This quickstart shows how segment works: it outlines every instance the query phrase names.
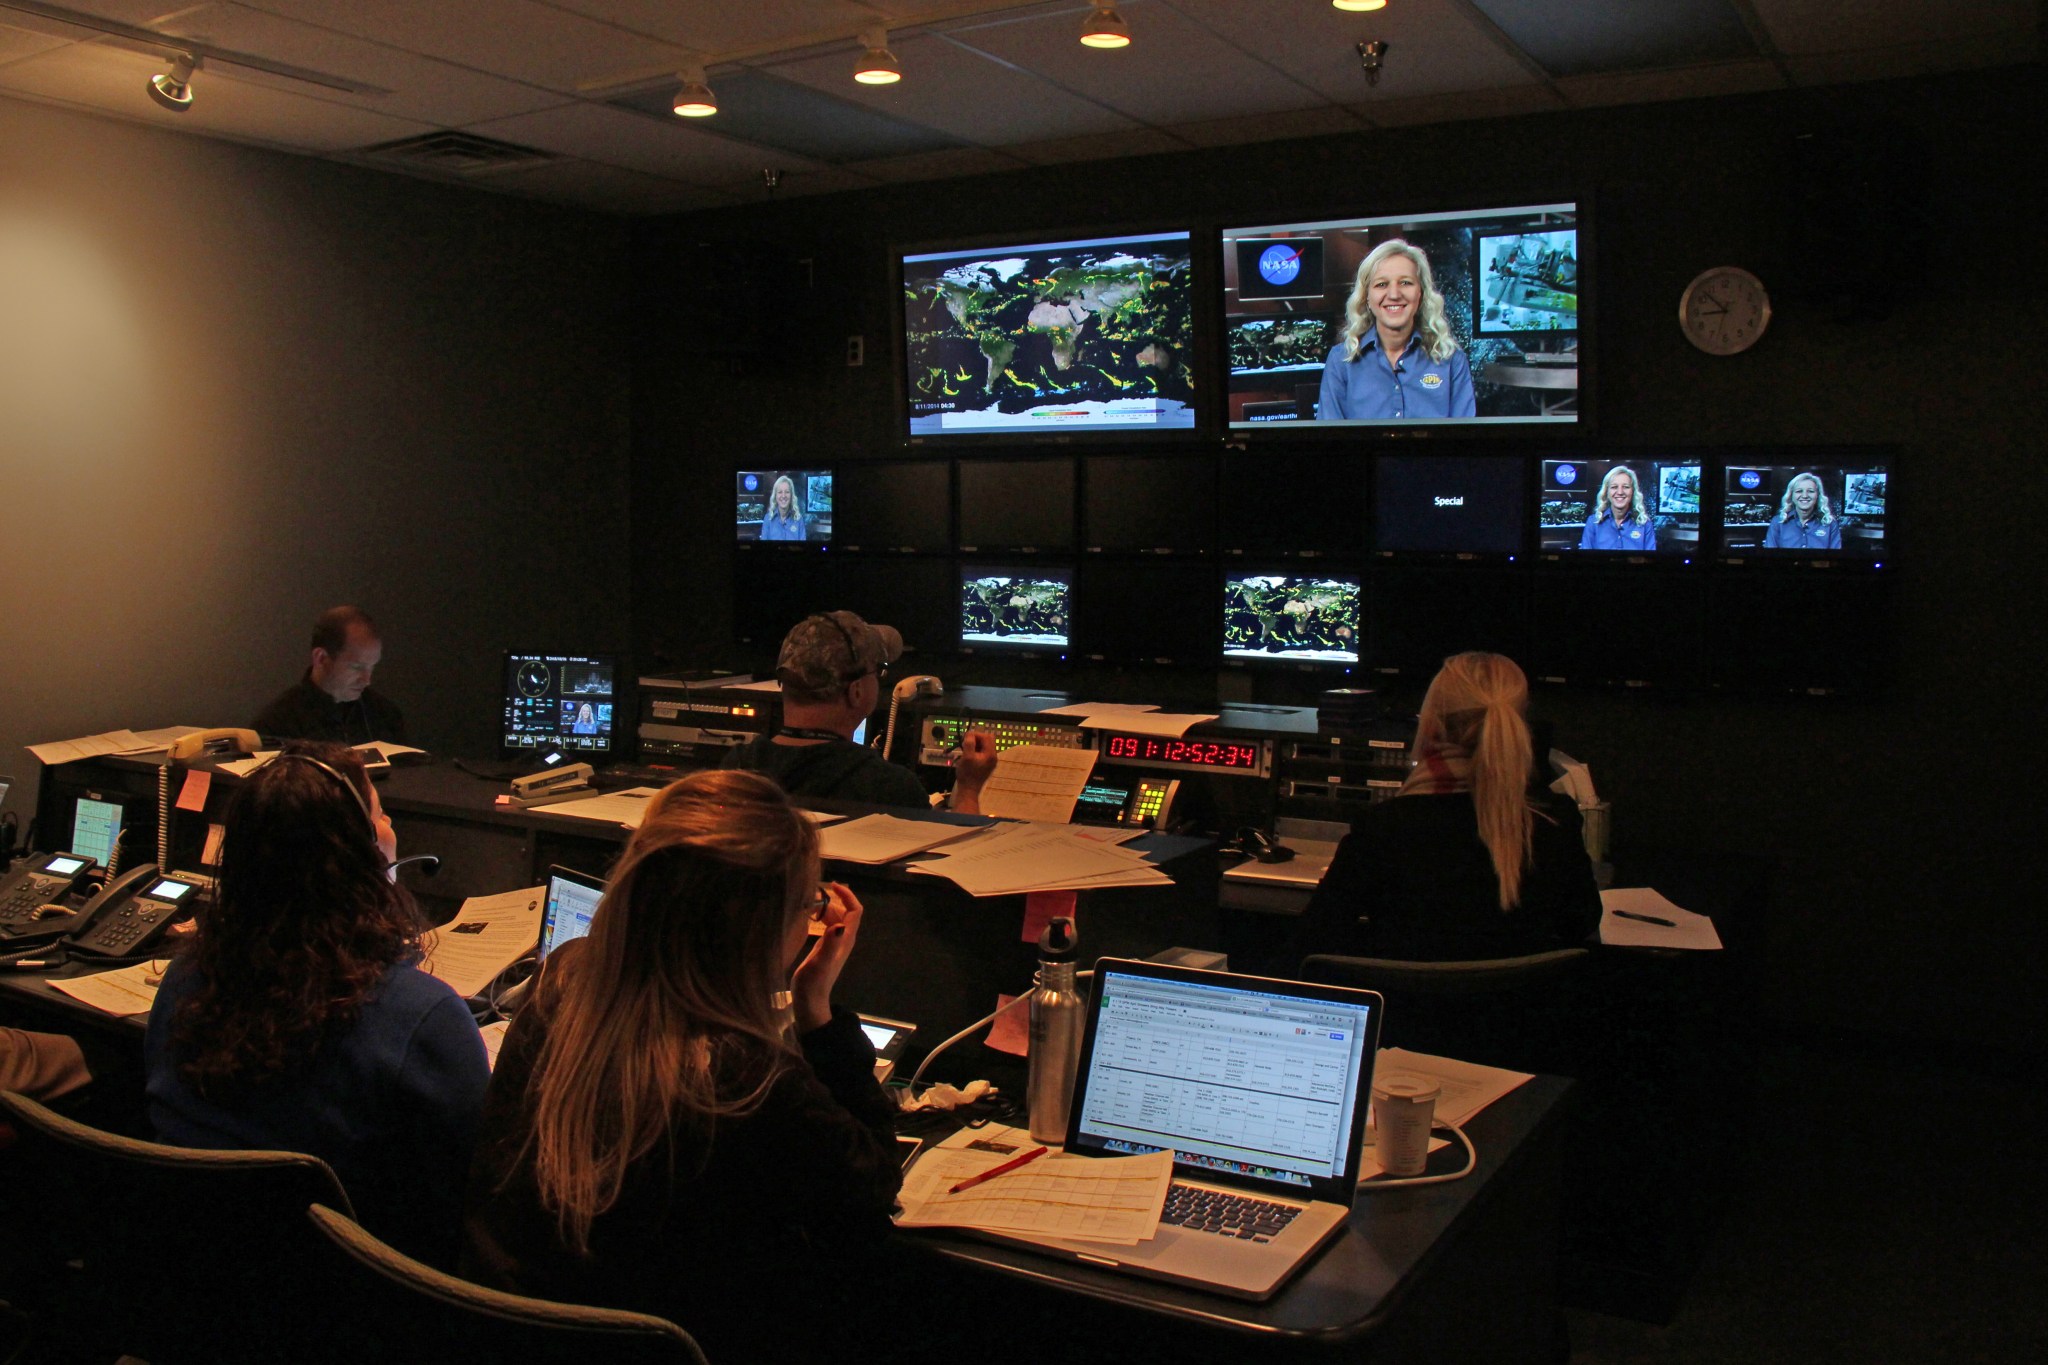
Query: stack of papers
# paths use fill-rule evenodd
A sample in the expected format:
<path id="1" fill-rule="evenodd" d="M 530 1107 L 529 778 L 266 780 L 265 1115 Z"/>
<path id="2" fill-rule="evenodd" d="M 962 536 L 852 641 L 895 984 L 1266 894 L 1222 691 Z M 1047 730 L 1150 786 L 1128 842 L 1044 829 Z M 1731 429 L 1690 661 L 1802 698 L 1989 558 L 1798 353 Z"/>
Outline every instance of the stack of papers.
<path id="1" fill-rule="evenodd" d="M 1603 945 L 1700 950 L 1717 950 L 1723 947 L 1711 918 L 1681 909 L 1649 887 L 1602 890 L 1603 916 L 1598 939 Z"/>
<path id="2" fill-rule="evenodd" d="M 549 803 L 531 808 L 533 812 L 590 820 L 637 829 L 644 817 L 649 799 L 659 794 L 659 789 L 645 786 L 573 800 Z"/>
<path id="3" fill-rule="evenodd" d="M 1140 704 L 1084 702 L 1045 710 L 1037 714 L 1082 717 L 1151 712 L 1156 712 L 1158 708 L 1152 704 Z"/>
<path id="4" fill-rule="evenodd" d="M 187 725 L 173 725 L 139 732 L 121 729 L 70 740 L 49 742 L 28 746 L 30 752 L 43 764 L 50 766 L 111 754 L 136 754 L 162 751 L 168 748 L 171 742 L 200 728 Z"/>
<path id="5" fill-rule="evenodd" d="M 931 820 L 915 820 L 881 814 L 871 814 L 820 829 L 820 850 L 822 859 L 876 866 L 895 861 L 977 833 L 980 826 L 962 826 Z"/>
<path id="6" fill-rule="evenodd" d="M 1099 709 L 1079 721 L 1082 728 L 1111 729 L 1133 733 L 1179 738 L 1195 725 L 1219 719 L 1217 713 L 1169 713 L 1154 711 L 1105 711 Z"/>
<path id="7" fill-rule="evenodd" d="M 1101 1158 L 1051 1153 L 953 1195 L 950 1188 L 1037 1146 L 1024 1130 L 994 1126 L 964 1130 L 920 1155 L 906 1174 L 895 1221 L 899 1227 L 966 1227 L 998 1232 L 1041 1235 L 1130 1246 L 1155 1236 L 1172 1174 L 1172 1153 L 1164 1151 L 1138 1156 Z"/>
<path id="8" fill-rule="evenodd" d="M 997 818 L 1055 823 L 1067 823 L 1097 759 L 1095 751 L 1028 744 L 1015 746 L 1000 752 L 996 769 L 983 788 L 978 801 L 983 814 Z"/>
<path id="9" fill-rule="evenodd" d="M 148 1013 L 153 1006 L 167 960 L 159 959 L 92 975 L 50 981 L 50 986 L 92 1007 L 113 1015 L 126 1016 Z"/>
<path id="10" fill-rule="evenodd" d="M 491 896 L 467 898 L 453 919 L 430 934 L 420 968 L 446 983 L 466 999 L 482 993 L 500 973 L 537 947 L 546 893 L 545 887 L 534 887 Z"/>
<path id="11" fill-rule="evenodd" d="M 946 848 L 943 856 L 910 865 L 911 872 L 948 878 L 972 896 L 983 897 L 1043 890 L 1169 885 L 1172 880 L 1134 850 L 1103 840 L 1101 831 L 1084 826 L 1016 822 L 995 826 Z"/>

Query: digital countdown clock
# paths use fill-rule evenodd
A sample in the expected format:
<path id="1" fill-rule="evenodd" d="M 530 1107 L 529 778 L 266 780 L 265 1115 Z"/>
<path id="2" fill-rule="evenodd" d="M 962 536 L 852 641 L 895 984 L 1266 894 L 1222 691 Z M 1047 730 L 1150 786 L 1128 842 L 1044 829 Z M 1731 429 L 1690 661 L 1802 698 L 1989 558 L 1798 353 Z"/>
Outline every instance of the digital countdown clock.
<path id="1" fill-rule="evenodd" d="M 1106 733 L 1098 750 L 1101 760 L 1116 764 L 1238 773 L 1249 776 L 1267 776 L 1270 769 L 1269 748 L 1267 742 L 1176 738 L 1138 734 Z"/>

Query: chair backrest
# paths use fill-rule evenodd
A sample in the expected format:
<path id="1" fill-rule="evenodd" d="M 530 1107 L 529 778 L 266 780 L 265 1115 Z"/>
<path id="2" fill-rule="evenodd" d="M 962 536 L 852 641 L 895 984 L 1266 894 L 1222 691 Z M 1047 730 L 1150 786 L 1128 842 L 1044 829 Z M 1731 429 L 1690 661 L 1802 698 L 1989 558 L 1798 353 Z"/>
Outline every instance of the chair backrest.
<path id="1" fill-rule="evenodd" d="M 314 1202 L 349 1207 L 333 1170 L 314 1156 L 282 1151 L 184 1149 L 111 1134 L 64 1117 L 17 1093 L 0 1094 L 0 1118 L 16 1130 L 8 1158 L 13 1200 L 55 1252 L 83 1263 L 87 1291 L 80 1300 L 95 1305 L 88 1336 L 150 1361 L 287 1359 L 332 1311 L 313 1272 L 321 1244 L 308 1230 L 303 1211 Z"/>
<path id="2" fill-rule="evenodd" d="M 694 1338 L 667 1319 L 638 1313 L 540 1300 L 480 1286 L 422 1264 L 376 1239 L 347 1216 L 317 1204 L 306 1215 L 330 1253 L 319 1273 L 330 1294 L 352 1305 L 356 1325 L 348 1344 L 356 1359 L 411 1358 L 434 1361 L 438 1365 L 508 1365 L 550 1365 L 603 1360 L 608 1365 L 706 1365 Z"/>
<path id="3" fill-rule="evenodd" d="M 1426 962 L 1316 954 L 1303 959 L 1299 971 L 1303 980 L 1370 988 L 1387 999 L 1382 1044 L 1520 1070 L 1580 1074 L 1578 1042 L 1572 1027 L 1579 1012 L 1574 981 L 1590 957 L 1588 948 L 1572 947 L 1517 958 Z"/>

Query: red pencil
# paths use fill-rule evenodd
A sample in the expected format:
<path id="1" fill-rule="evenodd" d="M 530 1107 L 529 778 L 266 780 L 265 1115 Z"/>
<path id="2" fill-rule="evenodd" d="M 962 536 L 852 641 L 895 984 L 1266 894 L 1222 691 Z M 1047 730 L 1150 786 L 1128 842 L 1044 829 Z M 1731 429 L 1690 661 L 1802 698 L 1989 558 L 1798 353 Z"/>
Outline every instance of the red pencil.
<path id="1" fill-rule="evenodd" d="M 954 1185 L 949 1189 L 948 1194 L 956 1194 L 995 1177 L 1017 1169 L 1043 1155 L 1049 1150 L 1046 1146 L 1040 1146 L 1031 1150 Z"/>

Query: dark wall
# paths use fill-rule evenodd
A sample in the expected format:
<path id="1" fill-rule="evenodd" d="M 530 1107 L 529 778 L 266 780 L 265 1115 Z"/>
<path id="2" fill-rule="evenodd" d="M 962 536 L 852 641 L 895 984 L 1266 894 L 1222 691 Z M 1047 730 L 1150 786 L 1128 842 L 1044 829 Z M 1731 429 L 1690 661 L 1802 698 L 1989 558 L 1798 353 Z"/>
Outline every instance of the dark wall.
<path id="1" fill-rule="evenodd" d="M 2044 189 L 2031 165 L 2043 113 L 2037 67 L 1919 81 L 1473 123 L 1086 165 L 671 219 L 638 230 L 643 309 L 635 385 L 635 629 L 641 655 L 707 661 L 732 654 L 729 474 L 736 462 L 862 458 L 891 452 L 896 408 L 889 355 L 891 245 L 949 237 L 1187 221 L 1207 226 L 1350 211 L 1508 203 L 1575 193 L 1591 202 L 1600 235 L 1598 441 L 1689 444 L 1895 442 L 1902 446 L 1896 685 L 1873 700 L 1547 693 L 1542 704 L 1615 803 L 1618 854 L 1664 847 L 1768 858 L 1775 869 L 1763 969 L 1768 1014 L 1785 1020 L 2039 1048 L 2043 935 L 2028 789 L 2039 746 L 2023 743 L 2041 654 L 2036 605 L 2048 583 L 2035 524 L 2043 490 L 2039 249 Z M 1775 288 L 1771 331 L 1748 355 L 1710 359 L 1681 339 L 1675 305 L 1688 279 L 1712 264 L 1743 264 Z M 799 260 L 786 293 L 765 297 L 765 336 L 737 362 L 716 353 L 762 326 L 704 283 L 702 241 Z M 1802 208 L 1821 181 L 1795 134 L 1838 136 L 1832 220 Z M 845 367 L 844 337 L 866 335 L 869 364 Z"/>
<path id="2" fill-rule="evenodd" d="M 622 278 L 628 236 L 622 221 L 0 99 L 0 769 L 23 779 L 8 808 L 33 809 L 32 763 L 20 745 L 125 727 L 242 724 L 303 669 L 313 614 L 336 601 L 358 601 L 381 620 L 387 642 L 379 683 L 405 707 L 418 742 L 443 753 L 487 750 L 498 686 L 496 652 L 509 647 L 616 648 L 628 632 L 626 525 L 629 405 Z"/>

